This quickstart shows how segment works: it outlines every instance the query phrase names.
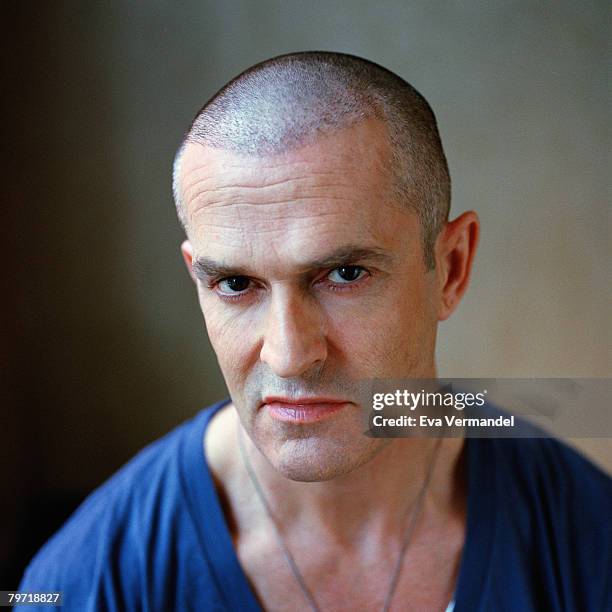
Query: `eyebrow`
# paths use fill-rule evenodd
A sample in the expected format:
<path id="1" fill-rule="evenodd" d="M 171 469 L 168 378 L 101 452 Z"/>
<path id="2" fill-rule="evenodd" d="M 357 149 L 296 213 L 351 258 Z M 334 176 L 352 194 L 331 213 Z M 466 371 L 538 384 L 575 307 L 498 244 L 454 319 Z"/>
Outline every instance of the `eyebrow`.
<path id="1" fill-rule="evenodd" d="M 300 271 L 304 272 L 309 270 L 326 269 L 332 269 L 344 265 L 360 263 L 375 263 L 382 264 L 390 262 L 394 259 L 391 254 L 377 247 L 362 247 L 350 245 L 338 248 L 320 259 L 313 260 L 300 265 Z M 193 258 L 192 269 L 195 275 L 202 280 L 216 279 L 233 276 L 251 276 L 248 267 L 226 265 L 204 256 Z"/>

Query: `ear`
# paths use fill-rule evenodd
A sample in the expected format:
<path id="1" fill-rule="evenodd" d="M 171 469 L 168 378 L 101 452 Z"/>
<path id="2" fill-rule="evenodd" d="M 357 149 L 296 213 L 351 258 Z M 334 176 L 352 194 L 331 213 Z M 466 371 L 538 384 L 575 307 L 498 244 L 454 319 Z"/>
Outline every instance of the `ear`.
<path id="1" fill-rule="evenodd" d="M 189 240 L 185 240 L 181 245 L 180 249 L 184 261 L 190 276 L 195 284 L 196 278 L 193 272 L 192 265 L 193 253 L 193 249 L 191 244 Z"/>
<path id="2" fill-rule="evenodd" d="M 472 265 L 479 241 L 480 225 L 477 214 L 472 210 L 464 213 L 454 220 L 447 223 L 445 227 L 440 233 L 436 242 L 436 264 L 440 293 L 440 301 L 438 311 L 438 320 L 442 321 L 447 319 L 454 311 L 458 305 L 468 286 L 471 274 Z"/>

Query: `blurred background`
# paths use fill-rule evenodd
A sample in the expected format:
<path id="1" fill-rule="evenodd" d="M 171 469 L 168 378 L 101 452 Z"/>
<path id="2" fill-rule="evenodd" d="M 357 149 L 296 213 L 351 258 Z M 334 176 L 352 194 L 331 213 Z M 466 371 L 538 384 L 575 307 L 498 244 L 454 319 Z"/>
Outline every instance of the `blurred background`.
<path id="1" fill-rule="evenodd" d="M 92 488 L 96 487 L 140 448 L 227 393 L 205 334 L 194 291 L 178 251 L 182 236 L 171 201 L 170 174 L 174 151 L 195 112 L 224 83 L 251 64 L 288 51 L 319 49 L 342 51 L 364 56 L 398 73 L 424 94 L 436 112 L 453 179 L 453 215 L 474 208 L 482 217 L 482 240 L 470 291 L 455 316 L 439 328 L 439 373 L 448 377 L 611 377 L 610 341 L 609 54 L 610 18 L 608 2 L 452 1 L 190 1 L 158 2 L 2 2 L 4 72 L 10 81 L 5 91 L 6 198 L 3 208 L 2 381 L 2 498 L 0 522 L 0 589 L 16 588 L 26 562 Z M 611 440 L 572 440 L 607 470 L 612 470 Z"/>

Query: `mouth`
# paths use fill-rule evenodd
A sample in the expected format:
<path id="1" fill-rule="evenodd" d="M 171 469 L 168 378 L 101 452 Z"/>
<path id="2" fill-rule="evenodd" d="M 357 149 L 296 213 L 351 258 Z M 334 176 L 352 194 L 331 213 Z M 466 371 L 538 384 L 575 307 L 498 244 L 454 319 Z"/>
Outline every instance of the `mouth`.
<path id="1" fill-rule="evenodd" d="M 340 399 L 324 397 L 313 397 L 291 398 L 274 396 L 264 397 L 264 399 L 261 407 L 266 409 L 269 415 L 274 419 L 282 422 L 298 424 L 315 423 L 327 419 L 347 406 L 350 402 Z"/>

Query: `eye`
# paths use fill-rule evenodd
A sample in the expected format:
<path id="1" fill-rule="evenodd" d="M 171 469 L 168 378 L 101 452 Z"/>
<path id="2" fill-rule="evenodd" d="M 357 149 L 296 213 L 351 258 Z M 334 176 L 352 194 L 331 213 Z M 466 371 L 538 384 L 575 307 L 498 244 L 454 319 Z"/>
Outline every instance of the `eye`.
<path id="1" fill-rule="evenodd" d="M 219 281 L 217 285 L 221 293 L 226 294 L 235 294 L 244 292 L 250 287 L 250 278 L 243 276 L 236 276 L 225 278 Z"/>
<path id="2" fill-rule="evenodd" d="M 367 273 L 365 269 L 359 266 L 353 265 L 345 265 L 334 269 L 329 273 L 327 278 L 332 282 L 338 284 L 348 284 L 356 281 L 362 278 Z"/>

